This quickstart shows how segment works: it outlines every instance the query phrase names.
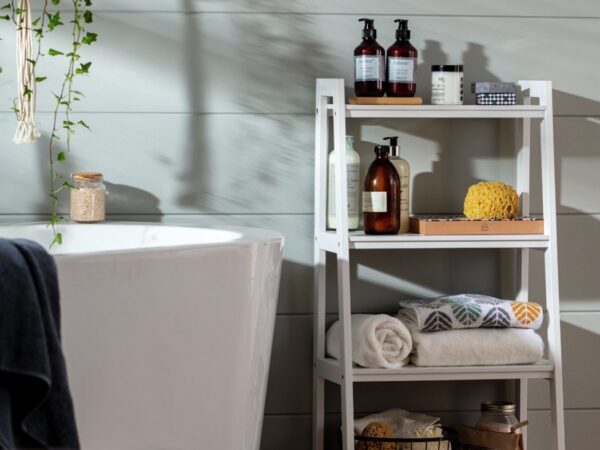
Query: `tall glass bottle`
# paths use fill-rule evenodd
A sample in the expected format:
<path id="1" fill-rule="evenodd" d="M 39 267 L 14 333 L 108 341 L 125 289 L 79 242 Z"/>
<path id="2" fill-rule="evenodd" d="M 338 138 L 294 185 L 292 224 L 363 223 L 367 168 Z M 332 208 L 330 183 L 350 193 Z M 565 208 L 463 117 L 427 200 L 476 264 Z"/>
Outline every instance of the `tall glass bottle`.
<path id="1" fill-rule="evenodd" d="M 384 95 L 385 91 L 385 51 L 376 40 L 377 36 L 377 32 L 374 28 L 374 23 L 373 19 L 362 18 L 358 20 L 366 22 L 362 33 L 362 41 L 360 45 L 355 48 L 354 53 L 355 77 L 354 84 L 356 96 L 373 97 L 380 97 Z"/>
<path id="2" fill-rule="evenodd" d="M 396 33 L 396 40 L 394 44 L 388 48 L 387 53 L 386 76 L 386 92 L 389 97 L 414 97 L 416 90 L 416 69 L 418 52 L 409 41 L 410 37 L 410 31 L 408 28 L 408 21 L 399 19 L 394 21 L 399 23 Z"/>
<path id="3" fill-rule="evenodd" d="M 400 178 L 395 168 L 388 158 L 389 146 L 377 145 L 375 149 L 376 158 L 368 169 L 364 182 L 363 199 L 363 213 L 364 233 L 369 234 L 398 234 L 400 227 Z"/>
<path id="4" fill-rule="evenodd" d="M 348 226 L 349 230 L 355 230 L 359 228 L 360 214 L 360 157 L 353 147 L 353 136 L 346 136 L 346 147 L 347 191 L 348 213 Z M 329 153 L 328 162 L 328 194 L 327 217 L 327 228 L 332 229 L 337 229 L 336 216 L 335 179 L 335 174 L 336 154 L 334 149 Z"/>
<path id="5" fill-rule="evenodd" d="M 409 192 L 410 170 L 408 162 L 404 159 L 400 157 L 400 148 L 398 144 L 398 137 L 394 136 L 392 137 L 385 137 L 384 140 L 390 140 L 390 149 L 389 160 L 394 166 L 399 175 L 400 181 L 400 233 L 409 233 Z"/>

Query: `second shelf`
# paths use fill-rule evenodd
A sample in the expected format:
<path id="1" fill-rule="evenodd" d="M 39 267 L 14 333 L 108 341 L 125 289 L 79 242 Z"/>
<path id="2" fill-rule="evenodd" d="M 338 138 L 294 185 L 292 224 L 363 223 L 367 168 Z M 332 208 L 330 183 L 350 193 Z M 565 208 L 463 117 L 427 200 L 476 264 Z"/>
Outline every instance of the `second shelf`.
<path id="1" fill-rule="evenodd" d="M 434 249 L 455 248 L 466 249 L 489 248 L 539 248 L 544 249 L 548 247 L 549 239 L 548 235 L 467 235 L 429 236 L 410 233 L 394 235 L 366 235 L 363 231 L 349 232 L 349 248 L 357 250 L 366 249 Z M 337 235 L 335 231 L 319 232 L 316 239 L 320 249 L 335 253 L 338 251 Z"/>

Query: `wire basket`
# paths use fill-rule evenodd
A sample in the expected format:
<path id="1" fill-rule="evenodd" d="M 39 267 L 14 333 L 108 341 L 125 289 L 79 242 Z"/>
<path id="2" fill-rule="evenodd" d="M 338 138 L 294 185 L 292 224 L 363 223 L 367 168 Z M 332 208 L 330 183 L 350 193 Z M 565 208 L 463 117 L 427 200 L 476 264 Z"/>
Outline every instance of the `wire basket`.
<path id="1" fill-rule="evenodd" d="M 391 438 L 359 436 L 355 436 L 354 440 L 355 446 L 355 450 L 454 450 L 456 447 L 454 430 L 444 428 L 442 436 L 438 437 L 420 438 Z M 340 441 L 341 439 L 341 431 L 340 433 Z"/>

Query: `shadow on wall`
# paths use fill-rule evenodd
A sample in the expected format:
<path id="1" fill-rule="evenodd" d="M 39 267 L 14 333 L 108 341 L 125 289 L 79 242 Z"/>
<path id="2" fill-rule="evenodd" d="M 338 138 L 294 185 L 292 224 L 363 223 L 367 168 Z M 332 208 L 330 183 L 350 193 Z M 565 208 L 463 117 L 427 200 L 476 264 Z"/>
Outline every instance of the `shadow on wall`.
<path id="1" fill-rule="evenodd" d="M 141 189 L 126 185 L 105 182 L 107 189 L 107 214 L 112 216 L 117 215 L 130 215 L 142 214 L 154 217 L 153 221 L 161 221 L 162 212 L 159 207 L 159 199 L 154 195 Z"/>
<path id="2" fill-rule="evenodd" d="M 224 22 L 223 27 L 231 26 L 233 38 L 200 40 L 201 33 L 197 28 L 201 22 L 195 15 L 187 15 L 184 41 L 188 47 L 186 65 L 189 97 L 193 111 L 207 111 L 218 95 L 220 103 L 235 103 L 235 110 L 268 116 L 273 135 L 266 136 L 263 129 L 256 126 L 256 121 L 247 120 L 238 113 L 219 112 L 219 116 L 231 116 L 236 127 L 226 136 L 214 136 L 215 115 L 197 113 L 190 118 L 189 145 L 186 168 L 181 178 L 181 187 L 178 203 L 182 206 L 206 212 L 223 212 L 224 200 L 243 210 L 254 207 L 262 211 L 273 211 L 276 206 L 267 203 L 273 201 L 272 191 L 282 176 L 274 171 L 293 170 L 297 165 L 299 157 L 286 151 L 291 145 L 285 140 L 299 134 L 299 129 L 304 130 L 303 122 L 297 124 L 286 115 L 278 115 L 282 108 L 289 112 L 290 105 L 302 104 L 308 92 L 313 95 L 314 78 L 332 70 L 326 48 L 310 31 L 314 18 L 304 15 L 257 15 L 251 21 L 231 19 L 234 23 Z M 201 90 L 204 66 L 210 63 L 222 68 L 222 77 L 211 86 L 211 90 Z M 252 155 L 240 154 L 240 160 L 248 159 L 247 170 L 227 170 L 227 158 L 221 154 L 225 152 L 247 152 L 252 150 Z M 271 2 L 266 0 L 244 0 L 250 10 L 268 10 Z M 273 107 L 280 103 L 280 92 L 286 85 L 292 87 L 288 92 L 289 102 L 283 107 Z M 255 204 L 248 204 L 248 196 L 235 196 L 236 192 L 247 192 L 250 188 Z M 229 45 L 241 45 L 249 50 L 243 53 L 231 52 Z M 247 141 L 270 142 L 271 146 L 258 148 Z M 282 78 L 280 67 L 290 67 Z M 191 8 L 193 0 L 184 0 L 184 5 Z M 251 175 L 253 186 L 247 185 Z M 302 55 L 310 55 L 301 61 Z M 233 91 L 237 97 L 230 98 Z"/>

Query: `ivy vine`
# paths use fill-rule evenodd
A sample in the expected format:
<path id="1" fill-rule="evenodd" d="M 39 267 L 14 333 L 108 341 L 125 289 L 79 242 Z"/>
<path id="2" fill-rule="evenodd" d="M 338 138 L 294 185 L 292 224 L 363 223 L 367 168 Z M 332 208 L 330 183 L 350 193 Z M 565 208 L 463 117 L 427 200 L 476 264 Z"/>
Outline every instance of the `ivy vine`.
<path id="1" fill-rule="evenodd" d="M 51 8 L 60 6 L 61 0 L 40 0 L 43 4 L 40 15 L 32 21 L 32 29 L 37 45 L 35 58 L 27 61 L 36 69 L 41 56 L 66 58 L 67 68 L 58 91 L 52 91 L 56 102 L 52 112 L 52 128 L 48 147 L 49 169 L 49 193 L 51 210 L 49 224 L 53 233 L 51 245 L 62 244 L 62 236 L 57 225 L 65 219 L 58 212 L 58 194 L 64 189 L 75 187 L 57 173 L 57 164 L 63 163 L 71 148 L 71 140 L 76 128 L 81 127 L 90 130 L 88 124 L 72 117 L 74 103 L 79 102 L 84 95 L 81 91 L 75 89 L 76 77 L 89 75 L 92 61 L 81 62 L 81 50 L 83 46 L 92 44 L 97 41 L 99 35 L 86 29 L 93 23 L 92 0 L 62 0 L 63 5 L 70 1 L 72 8 L 71 16 L 68 21 L 71 28 L 72 43 L 69 49 L 62 51 L 51 47 L 44 54 L 43 47 L 43 40 L 47 33 L 65 25 L 60 11 Z M 4 15 L 0 18 L 13 21 L 17 28 L 24 26 L 24 10 L 15 4 L 15 0 L 7 4 L 0 9 L 10 11 L 10 15 Z M 34 86 L 24 86 L 24 96 L 26 100 L 31 98 Z M 62 135 L 64 139 L 66 152 L 55 148 Z M 36 75 L 34 82 L 36 85 L 45 81 L 48 77 Z M 17 104 L 15 99 L 12 109 L 18 114 Z"/>

